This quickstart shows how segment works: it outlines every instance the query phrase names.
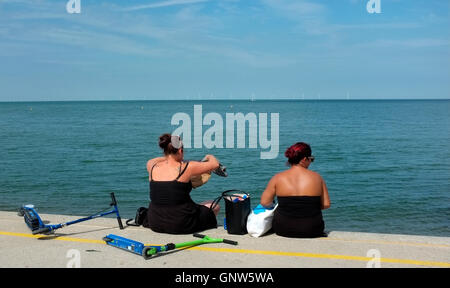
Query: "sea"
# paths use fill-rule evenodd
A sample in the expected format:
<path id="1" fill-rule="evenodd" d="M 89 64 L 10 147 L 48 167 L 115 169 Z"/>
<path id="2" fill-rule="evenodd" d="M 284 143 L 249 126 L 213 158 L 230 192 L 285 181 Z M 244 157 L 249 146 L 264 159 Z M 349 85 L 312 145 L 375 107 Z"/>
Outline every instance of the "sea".
<path id="1" fill-rule="evenodd" d="M 332 207 L 323 211 L 326 231 L 349 231 L 450 237 L 450 100 L 253 100 L 167 101 L 91 101 L 57 102 L 0 102 L 0 211 L 15 211 L 23 204 L 33 204 L 42 214 L 89 215 L 109 206 L 111 192 L 115 193 L 122 218 L 134 218 L 137 208 L 149 204 L 149 185 L 146 164 L 149 159 L 163 155 L 157 143 L 159 135 L 172 132 L 186 124 L 183 140 L 190 140 L 187 133 L 191 132 L 190 148 L 185 148 L 185 160 L 201 160 L 207 153 L 216 156 L 227 169 L 229 175 L 225 178 L 213 174 L 208 183 L 190 192 L 192 199 L 198 202 L 215 199 L 225 190 L 236 189 L 249 193 L 253 209 L 258 203 L 262 192 L 273 175 L 288 168 L 283 152 L 295 142 L 305 142 L 311 145 L 315 160 L 309 168 L 321 174 L 328 187 Z M 258 126 L 248 124 L 243 128 L 227 126 L 228 115 L 255 116 Z M 195 134 L 214 140 L 215 146 L 202 141 L 194 143 Z M 225 214 L 223 202 L 217 222 L 222 225 Z M 192 121 L 174 121 L 175 115 L 189 117 Z M 266 160 L 262 155 L 271 149 L 273 155 Z M 238 144 L 238 132 L 246 138 Z M 261 137 L 261 127 L 266 129 L 266 137 Z M 267 140 L 274 140 L 268 149 Z"/>

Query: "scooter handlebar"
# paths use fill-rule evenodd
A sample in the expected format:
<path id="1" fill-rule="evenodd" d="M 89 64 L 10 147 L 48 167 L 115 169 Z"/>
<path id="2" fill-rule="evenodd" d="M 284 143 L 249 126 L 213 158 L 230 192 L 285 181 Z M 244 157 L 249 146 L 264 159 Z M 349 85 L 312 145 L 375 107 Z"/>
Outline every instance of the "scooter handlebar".
<path id="1" fill-rule="evenodd" d="M 117 204 L 116 198 L 115 197 L 114 192 L 112 192 L 110 193 L 112 202 L 111 201 L 111 206 L 116 206 Z"/>
<path id="2" fill-rule="evenodd" d="M 223 238 L 223 243 L 224 243 L 232 245 L 238 245 L 238 243 L 239 242 L 230 240 L 224 239 Z"/>
<path id="3" fill-rule="evenodd" d="M 226 239 L 222 239 L 222 242 L 227 244 L 234 245 L 238 245 L 238 242 L 231 240 Z M 204 238 L 205 236 L 206 235 L 196 233 L 192 235 L 195 237 L 200 238 Z"/>

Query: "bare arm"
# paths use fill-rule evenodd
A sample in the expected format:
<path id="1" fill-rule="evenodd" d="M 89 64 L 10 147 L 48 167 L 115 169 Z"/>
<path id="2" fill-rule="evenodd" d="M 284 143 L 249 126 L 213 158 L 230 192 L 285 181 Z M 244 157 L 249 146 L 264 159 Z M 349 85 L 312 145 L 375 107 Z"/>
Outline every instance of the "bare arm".
<path id="1" fill-rule="evenodd" d="M 270 207 L 273 203 L 274 198 L 276 195 L 276 176 L 274 176 L 269 182 L 266 188 L 262 194 L 260 204 L 265 207 Z"/>
<path id="2" fill-rule="evenodd" d="M 322 178 L 322 193 L 321 198 L 322 206 L 321 208 L 322 210 L 330 208 L 331 204 L 330 202 L 328 190 L 324 180 Z"/>
<path id="3" fill-rule="evenodd" d="M 194 161 L 190 161 L 189 164 L 187 171 L 192 176 L 200 175 L 205 173 L 209 173 L 219 167 L 219 161 L 212 155 L 206 155 L 205 157 L 207 161 L 202 162 Z"/>

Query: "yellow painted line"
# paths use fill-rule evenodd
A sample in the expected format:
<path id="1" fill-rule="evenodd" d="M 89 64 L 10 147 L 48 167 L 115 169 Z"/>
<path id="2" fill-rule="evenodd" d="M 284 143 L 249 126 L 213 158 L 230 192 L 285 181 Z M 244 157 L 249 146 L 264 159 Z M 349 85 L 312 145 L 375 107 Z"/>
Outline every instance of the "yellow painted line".
<path id="1" fill-rule="evenodd" d="M 73 242 L 87 243 L 98 244 L 106 244 L 105 241 L 101 240 L 86 239 L 80 238 L 74 238 L 57 236 L 56 238 L 55 236 L 54 240 L 66 241 Z M 53 237 L 52 236 L 45 236 L 38 239 L 40 239 L 46 240 L 44 239 L 47 237 L 49 237 L 51 239 L 53 239 Z"/>
<path id="2" fill-rule="evenodd" d="M 321 254 L 314 253 L 292 252 L 257 250 L 238 249 L 228 248 L 215 248 L 194 246 L 186 249 L 193 250 L 213 252 L 228 253 L 253 254 L 259 255 L 282 256 L 296 257 L 325 259 L 346 260 L 367 262 L 373 260 L 373 258 L 368 257 L 345 255 Z M 84 243 L 106 244 L 103 240 L 98 240 L 55 236 L 45 236 L 11 232 L 0 231 L 0 235 L 20 237 L 40 239 L 44 240 L 47 239 Z M 380 258 L 380 262 L 388 263 L 403 264 L 423 266 L 443 267 L 450 268 L 450 263 L 444 262 L 414 260 L 404 259 Z M 160 244 L 145 244 L 156 246 Z"/>
<path id="3" fill-rule="evenodd" d="M 429 243 L 411 242 L 402 241 L 372 240 L 357 240 L 341 238 L 323 237 L 318 238 L 313 239 L 315 240 L 334 241 L 338 241 L 354 243 L 382 244 L 390 245 L 413 246 L 433 247 L 438 248 L 450 248 L 450 245 L 442 244 L 433 244 Z M 82 224 L 76 224 L 79 226 L 91 227 L 106 228 L 112 228 L 109 226 L 92 225 L 90 224 L 88 225 L 80 223 Z M 18 221 L 5 218 L 0 218 L 3 221 L 18 222 L 22 223 L 22 221 Z M 127 227 L 127 230 L 141 231 L 143 230 L 131 227 Z M 43 236 L 37 236 L 36 239 Z M 1 230 L 0 233 L 1 236 Z M 26 235 L 28 234 L 23 234 Z M 410 235 L 413 236 L 415 235 Z"/>
<path id="4" fill-rule="evenodd" d="M 411 242 L 391 241 L 369 240 L 356 240 L 348 239 L 332 238 L 324 237 L 322 238 L 317 238 L 318 240 L 333 241 L 338 241 L 356 243 L 380 244 L 391 245 L 412 246 L 442 248 L 450 248 L 450 245 L 440 244 L 421 243 L 417 242 Z"/>
<path id="5" fill-rule="evenodd" d="M 105 244 L 105 242 L 101 240 L 97 240 L 78 238 L 74 238 L 58 236 L 54 236 L 50 235 L 51 236 L 36 235 L 21 233 L 10 232 L 0 231 L 0 235 L 11 236 L 21 237 L 38 239 L 43 240 L 53 240 L 66 241 L 73 242 L 86 243 L 101 244 Z"/>
<path id="6" fill-rule="evenodd" d="M 328 259 L 347 260 L 359 261 L 368 262 L 374 259 L 369 257 L 356 256 L 344 255 L 322 254 L 311 253 L 293 252 L 272 251 L 254 250 L 235 249 L 227 248 L 220 248 L 198 247 L 192 247 L 188 249 L 216 252 L 238 253 L 249 254 L 259 254 L 263 255 L 284 256 L 299 257 L 316 258 Z M 380 258 L 380 262 L 403 264 L 415 265 L 424 266 L 443 267 L 450 268 L 450 263 L 443 262 L 427 261 L 416 260 L 402 259 Z"/>

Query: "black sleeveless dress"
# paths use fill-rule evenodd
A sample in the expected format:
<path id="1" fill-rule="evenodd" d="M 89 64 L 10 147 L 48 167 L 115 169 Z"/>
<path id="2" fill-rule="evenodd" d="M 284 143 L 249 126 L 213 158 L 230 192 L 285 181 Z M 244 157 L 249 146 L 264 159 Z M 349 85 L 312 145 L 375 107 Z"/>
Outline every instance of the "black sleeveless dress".
<path id="1" fill-rule="evenodd" d="M 189 195 L 192 189 L 192 182 L 179 182 L 178 180 L 185 171 L 189 163 L 187 163 L 184 169 L 181 171 L 176 179 L 172 181 L 153 181 L 152 176 L 153 166 L 150 173 L 150 202 L 146 221 L 144 221 L 143 226 L 151 229 L 156 232 L 174 234 L 190 234 L 213 228 L 217 228 L 217 220 L 212 210 L 202 205 L 196 204 Z"/>
<path id="2" fill-rule="evenodd" d="M 311 238 L 327 236 L 324 233 L 325 224 L 324 223 L 321 210 L 321 196 L 286 196 L 284 197 L 277 197 L 278 201 L 278 206 L 274 213 L 274 216 L 272 226 L 275 233 L 280 236 L 298 238 Z"/>

